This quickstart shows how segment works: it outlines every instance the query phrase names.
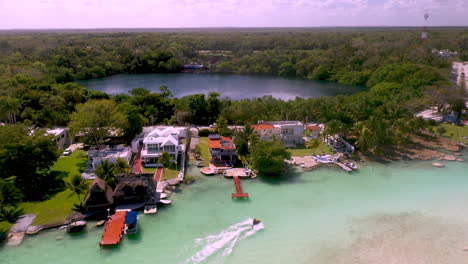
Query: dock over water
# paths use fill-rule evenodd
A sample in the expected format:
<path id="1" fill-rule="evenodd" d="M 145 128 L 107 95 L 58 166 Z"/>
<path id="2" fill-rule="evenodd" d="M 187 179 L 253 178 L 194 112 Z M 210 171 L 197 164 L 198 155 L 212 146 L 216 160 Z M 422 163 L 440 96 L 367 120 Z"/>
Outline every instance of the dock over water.
<path id="1" fill-rule="evenodd" d="M 348 172 L 350 172 L 353 170 L 344 164 L 339 162 L 334 163 L 336 164 L 344 170 Z"/>
<path id="2" fill-rule="evenodd" d="M 116 245 L 120 243 L 120 242 L 124 227 L 125 219 L 127 212 L 128 211 L 118 211 L 113 215 L 111 216 L 107 223 L 103 234 L 100 243 L 101 246 L 105 246 Z"/>
<path id="3" fill-rule="evenodd" d="M 236 193 L 232 193 L 232 198 L 240 198 L 249 197 L 249 194 L 247 193 L 243 193 L 243 192 L 239 177 L 238 176 L 234 176 L 233 179 L 235 185 L 236 191 Z"/>

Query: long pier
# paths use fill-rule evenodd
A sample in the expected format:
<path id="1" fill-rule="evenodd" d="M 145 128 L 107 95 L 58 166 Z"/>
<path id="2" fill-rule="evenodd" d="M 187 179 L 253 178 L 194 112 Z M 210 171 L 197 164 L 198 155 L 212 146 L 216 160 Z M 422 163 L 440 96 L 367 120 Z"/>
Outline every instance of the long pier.
<path id="1" fill-rule="evenodd" d="M 116 245 L 120 243 L 120 242 L 124 227 L 125 219 L 127 212 L 128 211 L 118 211 L 113 215 L 111 216 L 107 223 L 103 234 L 100 243 L 101 246 L 105 246 Z"/>
<path id="2" fill-rule="evenodd" d="M 249 194 L 247 193 L 243 193 L 243 192 L 239 177 L 237 176 L 233 176 L 233 180 L 235 185 L 236 191 L 236 193 L 232 193 L 232 198 L 240 198 L 249 197 Z"/>

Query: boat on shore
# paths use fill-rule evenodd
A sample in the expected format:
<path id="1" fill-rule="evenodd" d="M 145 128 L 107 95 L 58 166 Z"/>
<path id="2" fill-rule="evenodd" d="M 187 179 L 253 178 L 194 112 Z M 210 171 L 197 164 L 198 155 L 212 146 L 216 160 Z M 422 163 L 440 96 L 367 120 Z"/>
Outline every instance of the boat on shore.
<path id="1" fill-rule="evenodd" d="M 343 164 L 350 168 L 354 170 L 358 169 L 357 165 L 354 163 L 350 161 L 346 162 Z"/>
<path id="2" fill-rule="evenodd" d="M 74 233 L 82 231 L 85 227 L 86 227 L 87 223 L 85 220 L 85 216 L 83 214 L 79 213 L 73 213 L 67 217 L 66 222 L 66 232 L 69 233 Z"/>
<path id="3" fill-rule="evenodd" d="M 138 213 L 135 211 L 128 211 L 125 217 L 124 233 L 128 235 L 129 234 L 135 234 L 137 231 L 137 217 Z"/>
<path id="4" fill-rule="evenodd" d="M 334 163 L 333 157 L 330 155 L 316 155 L 312 157 L 318 162 L 321 163 Z"/>

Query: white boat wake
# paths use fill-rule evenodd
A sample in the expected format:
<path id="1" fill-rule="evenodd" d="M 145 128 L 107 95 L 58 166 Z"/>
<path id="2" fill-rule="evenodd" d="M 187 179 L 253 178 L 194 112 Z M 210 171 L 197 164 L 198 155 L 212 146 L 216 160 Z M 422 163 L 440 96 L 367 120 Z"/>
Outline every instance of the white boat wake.
<path id="1" fill-rule="evenodd" d="M 221 256 L 227 256 L 231 254 L 233 249 L 237 242 L 242 240 L 254 234 L 260 230 L 265 228 L 262 222 L 252 226 L 254 220 L 250 218 L 249 219 L 231 226 L 223 231 L 216 235 L 211 235 L 204 238 L 195 239 L 196 248 L 202 248 L 195 255 L 188 259 L 185 263 L 200 263 L 219 251 L 222 251 Z"/>

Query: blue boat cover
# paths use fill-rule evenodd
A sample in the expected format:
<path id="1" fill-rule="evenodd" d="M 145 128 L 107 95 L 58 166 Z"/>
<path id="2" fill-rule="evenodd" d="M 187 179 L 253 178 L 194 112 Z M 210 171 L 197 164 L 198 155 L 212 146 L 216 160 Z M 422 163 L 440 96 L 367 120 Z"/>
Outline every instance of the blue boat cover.
<path id="1" fill-rule="evenodd" d="M 135 211 L 131 211 L 127 212 L 125 220 L 125 224 L 129 224 L 136 223 L 137 221 L 137 214 L 139 214 Z"/>

